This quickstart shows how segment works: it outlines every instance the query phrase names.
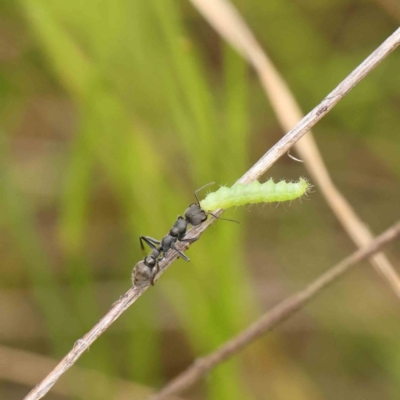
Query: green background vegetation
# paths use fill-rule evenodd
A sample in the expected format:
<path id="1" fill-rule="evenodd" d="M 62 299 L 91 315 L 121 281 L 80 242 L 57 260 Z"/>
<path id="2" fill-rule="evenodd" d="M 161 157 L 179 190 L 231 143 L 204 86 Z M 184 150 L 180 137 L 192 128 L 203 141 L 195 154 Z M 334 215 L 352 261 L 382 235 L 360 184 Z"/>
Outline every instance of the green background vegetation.
<path id="1" fill-rule="evenodd" d="M 193 190 L 210 181 L 230 185 L 283 135 L 253 71 L 217 35 L 188 2 L 168 0 L 21 0 L 0 2 L 0 260 L 0 344 L 60 359 L 130 286 L 131 269 L 142 256 L 137 237 L 142 234 L 161 238 L 193 199 Z M 307 200 L 289 205 L 267 205 L 228 211 L 225 216 L 242 221 L 240 226 L 223 221 L 214 224 L 189 251 L 190 265 L 180 260 L 84 354 L 77 364 L 155 388 L 185 368 L 193 359 L 213 349 L 254 320 L 260 314 L 356 249 L 339 225 L 316 187 Z M 290 321 L 217 369 L 188 394 L 188 398 L 220 400 L 251 399 L 396 399 L 400 389 L 399 301 L 373 270 L 366 265 L 346 277 Z M 309 111 L 396 28 L 399 20 L 378 1 L 247 1 L 234 2 L 290 86 L 304 111 Z M 320 149 L 335 182 L 373 231 L 379 233 L 398 218 L 400 206 L 400 111 L 400 53 L 398 49 L 313 129 Z M 306 174 L 303 166 L 284 156 L 267 174 L 276 178 L 295 179 Z M 30 388 L 0 379 L 0 399 L 20 399 Z M 113 399 L 113 389 L 98 381 L 86 384 L 86 399 Z M 394 245 L 388 253 L 395 265 L 400 252 Z M 62 399 L 50 393 L 47 399 Z"/>

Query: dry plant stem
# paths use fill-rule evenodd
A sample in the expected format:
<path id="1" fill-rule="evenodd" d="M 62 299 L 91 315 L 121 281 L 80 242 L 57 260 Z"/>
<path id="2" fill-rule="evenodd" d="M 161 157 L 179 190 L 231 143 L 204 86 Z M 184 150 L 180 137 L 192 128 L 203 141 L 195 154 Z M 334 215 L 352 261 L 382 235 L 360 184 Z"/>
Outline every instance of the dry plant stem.
<path id="1" fill-rule="evenodd" d="M 353 266 L 365 259 L 366 259 L 400 235 L 400 222 L 398 222 L 378 237 L 366 247 L 357 251 L 323 274 L 303 290 L 291 296 L 276 306 L 270 311 L 266 313 L 260 318 L 239 334 L 226 342 L 215 351 L 204 357 L 197 360 L 187 369 L 163 388 L 159 393 L 151 397 L 151 400 L 161 400 L 172 394 L 180 393 L 189 387 L 217 365 L 231 357 L 266 332 L 271 330 L 302 308 L 327 286 L 335 281 Z"/>
<path id="2" fill-rule="evenodd" d="M 228 0 L 191 0 L 192 2 L 220 35 L 226 40 L 253 66 L 257 73 L 266 94 L 284 131 L 289 131 L 303 116 L 302 112 L 288 86 L 254 36 L 244 20 Z M 325 165 L 311 131 L 294 145 L 320 192 L 321 191 L 332 210 L 348 234 L 358 247 L 362 247 L 368 244 L 374 236 L 334 184 Z M 388 281 L 398 298 L 400 298 L 400 278 L 388 259 L 382 252 L 372 257 L 370 261 L 377 271 Z"/>
<path id="3" fill-rule="evenodd" d="M 257 179 L 284 154 L 314 125 L 364 77 L 400 43 L 400 28 L 380 46 L 333 91 L 316 107 L 300 121 L 298 125 L 286 135 L 274 146 L 247 172 L 238 180 L 243 183 L 249 183 Z M 26 396 L 24 400 L 34 400 L 42 398 L 50 389 L 60 377 L 64 373 L 68 370 L 99 336 L 132 304 L 146 291 L 149 287 L 133 287 L 126 292 L 112 307 L 108 313 L 83 337 L 75 343 L 72 349 L 48 375 Z M 196 238 L 213 222 L 213 218 L 209 218 L 206 222 L 199 226 L 191 229 L 187 234 L 187 238 Z M 160 272 L 157 279 L 177 257 L 175 252 L 170 252 L 170 254 L 160 266 Z M 189 245 L 180 243 L 177 248 L 184 250 Z M 223 210 L 217 210 L 214 215 L 219 216 Z"/>
<path id="4" fill-rule="evenodd" d="M 288 152 L 290 148 L 326 114 L 359 82 L 400 44 L 400 27 L 390 36 L 362 63 L 349 75 L 310 112 L 290 131 L 260 159 L 239 181 L 243 183 L 248 183 L 257 179 L 280 157 Z"/>

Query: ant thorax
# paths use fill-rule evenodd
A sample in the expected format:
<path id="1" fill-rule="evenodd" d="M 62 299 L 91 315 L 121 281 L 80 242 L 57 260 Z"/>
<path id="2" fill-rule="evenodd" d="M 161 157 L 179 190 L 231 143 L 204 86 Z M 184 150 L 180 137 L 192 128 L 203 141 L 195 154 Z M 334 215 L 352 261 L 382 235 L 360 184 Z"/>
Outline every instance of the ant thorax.
<path id="1" fill-rule="evenodd" d="M 185 236 L 187 228 L 188 223 L 183 217 L 179 216 L 178 217 L 176 221 L 170 231 L 170 235 L 178 238 L 179 240 Z"/>
<path id="2" fill-rule="evenodd" d="M 178 238 L 171 235 L 167 235 L 162 239 L 161 244 L 161 248 L 164 255 L 165 256 L 167 252 L 171 249 L 174 243 L 175 243 L 177 239 Z"/>

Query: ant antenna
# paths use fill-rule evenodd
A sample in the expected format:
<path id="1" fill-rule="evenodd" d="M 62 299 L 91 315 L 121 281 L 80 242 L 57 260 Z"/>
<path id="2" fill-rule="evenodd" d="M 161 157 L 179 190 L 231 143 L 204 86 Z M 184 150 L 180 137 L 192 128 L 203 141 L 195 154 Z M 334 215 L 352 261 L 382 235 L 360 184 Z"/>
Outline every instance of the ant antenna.
<path id="1" fill-rule="evenodd" d="M 206 187 L 211 185 L 215 184 L 215 182 L 211 182 L 207 184 L 198 189 L 194 192 L 194 194 L 198 204 L 200 203 L 200 202 L 198 198 L 197 193 Z"/>
<path id="2" fill-rule="evenodd" d="M 219 217 L 210 212 L 206 213 L 212 216 L 217 219 L 222 220 L 228 221 L 240 224 L 240 222 L 236 220 L 230 219 Z"/>

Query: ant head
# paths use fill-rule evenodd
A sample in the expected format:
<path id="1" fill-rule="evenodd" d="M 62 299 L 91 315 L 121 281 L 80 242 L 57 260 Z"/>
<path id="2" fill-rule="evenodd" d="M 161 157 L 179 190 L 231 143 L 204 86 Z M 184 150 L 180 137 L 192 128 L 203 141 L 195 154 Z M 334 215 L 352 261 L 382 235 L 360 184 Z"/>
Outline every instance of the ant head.
<path id="1" fill-rule="evenodd" d="M 207 216 L 206 212 L 196 203 L 192 203 L 186 210 L 184 215 L 186 220 L 189 223 L 193 226 L 196 226 L 200 224 L 205 221 L 206 221 L 207 217 Z"/>

